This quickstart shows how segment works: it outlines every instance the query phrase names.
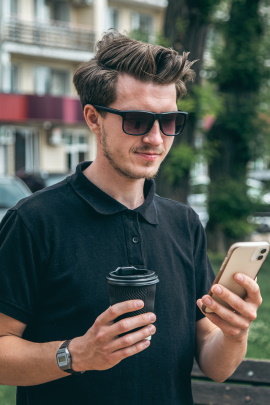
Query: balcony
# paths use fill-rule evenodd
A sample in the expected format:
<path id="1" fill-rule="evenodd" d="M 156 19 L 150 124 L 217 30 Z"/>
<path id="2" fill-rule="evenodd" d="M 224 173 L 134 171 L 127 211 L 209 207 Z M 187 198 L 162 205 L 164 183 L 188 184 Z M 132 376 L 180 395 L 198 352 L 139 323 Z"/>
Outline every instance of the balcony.
<path id="1" fill-rule="evenodd" d="M 57 21 L 50 21 L 50 24 L 32 21 L 25 21 L 15 18 L 13 18 L 3 22 L 2 29 L 2 42 L 10 42 L 28 45 L 51 48 L 59 48 L 67 50 L 74 50 L 84 52 L 93 52 L 94 48 L 95 38 L 94 32 L 87 27 L 83 26 L 76 26 Z"/>
<path id="2" fill-rule="evenodd" d="M 129 5 L 137 6 L 142 7 L 149 7 L 159 9 L 165 9 L 168 3 L 168 1 L 166 0 L 129 0 Z M 117 0 L 117 4 L 118 3 L 126 4 L 128 2 L 125 0 Z"/>
<path id="3" fill-rule="evenodd" d="M 17 124 L 22 123 L 43 123 L 45 120 L 56 124 L 79 125 L 85 124 L 85 122 L 80 102 L 78 98 L 68 97 L 57 97 L 49 95 L 40 96 L 36 95 L 25 95 L 0 93 L 0 103 L 1 107 L 0 112 L 0 123 Z"/>

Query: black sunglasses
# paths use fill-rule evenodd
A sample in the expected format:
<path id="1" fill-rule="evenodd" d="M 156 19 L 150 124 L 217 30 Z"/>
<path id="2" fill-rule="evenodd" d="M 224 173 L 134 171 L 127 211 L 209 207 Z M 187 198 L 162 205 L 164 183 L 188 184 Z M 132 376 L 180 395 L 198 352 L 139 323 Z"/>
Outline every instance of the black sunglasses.
<path id="1" fill-rule="evenodd" d="M 102 106 L 93 104 L 96 109 L 122 116 L 122 128 L 125 133 L 129 135 L 139 136 L 144 135 L 150 131 L 155 121 L 158 120 L 162 133 L 167 136 L 175 136 L 180 134 L 183 130 L 187 119 L 188 113 L 186 112 L 180 111 L 157 113 L 150 112 L 146 111 L 136 110 L 124 110 L 124 111 Z"/>

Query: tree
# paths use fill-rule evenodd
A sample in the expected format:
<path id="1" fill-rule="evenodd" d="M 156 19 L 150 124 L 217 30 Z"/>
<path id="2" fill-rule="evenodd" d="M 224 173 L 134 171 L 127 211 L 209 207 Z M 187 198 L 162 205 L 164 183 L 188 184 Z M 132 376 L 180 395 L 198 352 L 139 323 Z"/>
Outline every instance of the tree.
<path id="1" fill-rule="evenodd" d="M 208 134 L 208 143 L 214 145 L 215 152 L 209 164 L 209 173 L 211 181 L 209 191 L 208 209 L 210 218 L 207 226 L 208 246 L 213 251 L 225 251 L 231 242 L 237 240 L 245 238 L 250 231 L 247 218 L 252 212 L 253 207 L 247 193 L 246 179 L 247 175 L 247 165 L 253 159 L 256 147 L 258 128 L 258 116 L 259 92 L 263 76 L 263 67 L 259 47 L 263 32 L 263 23 L 259 12 L 259 8 L 262 2 L 258 0 L 232 0 L 230 5 L 229 20 L 222 25 L 224 45 L 216 58 L 217 75 L 216 80 L 220 94 L 223 100 L 223 109 L 216 118 L 215 122 Z"/>
<path id="2" fill-rule="evenodd" d="M 176 137 L 173 147 L 165 163 L 161 168 L 157 181 L 158 190 L 163 194 L 181 201 L 186 202 L 189 188 L 189 176 L 191 167 L 194 163 L 195 157 L 194 140 L 199 108 L 199 99 L 194 89 L 201 84 L 200 72 L 203 61 L 203 56 L 205 49 L 207 34 L 211 21 L 211 17 L 214 10 L 217 6 L 220 0 L 168 0 L 168 4 L 165 16 L 164 31 L 167 46 L 172 46 L 177 52 L 189 51 L 191 60 L 197 59 L 198 61 L 193 66 L 196 73 L 195 86 L 193 84 L 190 91 L 191 102 L 189 102 L 189 116 L 186 129 L 181 135 L 181 137 Z M 179 109 L 184 109 L 185 102 L 184 100 L 179 103 Z"/>

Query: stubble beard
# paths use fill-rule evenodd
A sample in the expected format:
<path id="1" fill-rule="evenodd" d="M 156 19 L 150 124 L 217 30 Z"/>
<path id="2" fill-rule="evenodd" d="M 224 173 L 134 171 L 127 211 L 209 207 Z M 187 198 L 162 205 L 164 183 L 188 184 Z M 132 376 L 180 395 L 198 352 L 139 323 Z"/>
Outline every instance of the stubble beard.
<path id="1" fill-rule="evenodd" d="M 134 171 L 127 169 L 129 168 L 122 167 L 117 163 L 112 154 L 108 145 L 107 139 L 107 135 L 103 126 L 101 132 L 100 141 L 104 157 L 108 160 L 109 164 L 122 176 L 131 180 L 135 180 L 144 179 L 149 180 L 154 178 L 157 176 L 160 166 L 158 166 L 155 172 L 150 175 L 147 171 L 143 174 L 144 173 L 137 173 Z M 144 147 L 137 148 L 132 152 L 146 152 L 150 150 L 150 146 L 149 148 L 146 144 Z M 146 162 L 145 166 L 147 167 L 151 166 L 152 162 Z M 164 155 L 165 151 L 163 149 L 158 153 Z"/>

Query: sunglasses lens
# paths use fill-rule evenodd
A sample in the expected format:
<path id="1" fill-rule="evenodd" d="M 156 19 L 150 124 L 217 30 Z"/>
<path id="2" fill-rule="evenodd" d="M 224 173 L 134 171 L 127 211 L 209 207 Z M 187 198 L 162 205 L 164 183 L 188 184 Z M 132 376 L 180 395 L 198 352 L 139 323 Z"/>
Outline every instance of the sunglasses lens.
<path id="1" fill-rule="evenodd" d="M 162 115 L 162 119 L 160 120 L 162 132 L 166 135 L 171 135 L 169 136 L 177 135 L 182 132 L 183 129 L 185 124 L 186 119 L 185 115 L 178 112 L 176 113 L 170 113 Z"/>
<path id="2" fill-rule="evenodd" d="M 126 133 L 133 135 L 140 135 L 144 134 L 148 132 L 153 122 L 153 118 L 150 114 L 142 112 L 130 112 L 126 114 L 126 115 L 123 122 L 123 128 Z"/>

